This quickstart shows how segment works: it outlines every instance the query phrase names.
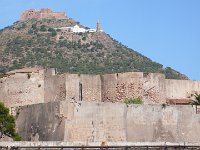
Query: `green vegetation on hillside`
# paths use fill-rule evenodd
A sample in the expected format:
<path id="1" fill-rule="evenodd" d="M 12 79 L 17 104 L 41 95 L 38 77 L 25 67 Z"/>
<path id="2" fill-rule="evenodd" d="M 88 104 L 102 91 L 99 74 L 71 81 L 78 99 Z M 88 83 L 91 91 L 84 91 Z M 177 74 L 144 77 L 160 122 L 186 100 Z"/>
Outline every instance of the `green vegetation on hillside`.
<path id="1" fill-rule="evenodd" d="M 137 52 L 128 48 L 104 33 L 69 33 L 63 36 L 61 30 L 56 28 L 63 26 L 72 26 L 77 23 L 71 19 L 67 20 L 50 20 L 46 19 L 42 20 L 37 20 L 33 19 L 25 22 L 17 22 L 12 26 L 6 28 L 0 31 L 0 57 L 0 73 L 4 73 L 11 70 L 27 67 L 41 66 L 45 68 L 57 68 L 59 72 L 68 72 L 90 74 L 98 74 L 122 72 L 135 71 L 158 73 L 165 73 L 166 78 L 181 79 L 187 79 L 187 77 L 170 68 L 163 69 L 162 65 L 153 61 Z"/>

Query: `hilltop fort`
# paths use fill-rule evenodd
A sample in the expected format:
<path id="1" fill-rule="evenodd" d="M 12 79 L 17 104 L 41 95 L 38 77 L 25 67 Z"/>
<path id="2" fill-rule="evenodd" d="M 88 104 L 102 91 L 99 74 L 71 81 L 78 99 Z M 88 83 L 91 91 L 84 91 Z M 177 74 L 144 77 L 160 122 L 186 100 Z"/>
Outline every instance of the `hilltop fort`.
<path id="1" fill-rule="evenodd" d="M 200 142 L 200 115 L 198 106 L 188 105 L 193 99 L 190 94 L 200 93 L 200 81 L 184 80 L 188 78 L 184 75 L 170 68 L 164 68 L 163 65 L 154 62 L 148 58 L 118 42 L 101 30 L 101 25 L 99 20 L 95 29 L 82 26 L 79 22 L 67 17 L 64 12 L 54 12 L 50 9 L 33 10 L 33 9 L 23 12 L 20 21 L 16 23 L 12 26 L 4 29 L 0 32 L 0 63 L 0 101 L 10 108 L 12 114 L 16 119 L 17 131 L 21 134 L 24 141 L 55 141 L 95 143 L 96 142 L 116 142 L 119 146 L 119 142 Z M 139 105 L 124 103 L 128 99 L 141 99 L 143 103 Z"/>
<path id="2" fill-rule="evenodd" d="M 43 9 L 39 10 L 33 9 L 27 10 L 23 12 L 20 19 L 21 21 L 25 21 L 31 19 L 45 19 L 43 18 L 50 19 L 67 19 L 67 17 L 65 13 L 66 12 L 53 12 L 52 9 L 48 8 L 47 9 Z"/>
<path id="3" fill-rule="evenodd" d="M 200 92 L 200 81 L 185 80 L 181 80 L 165 79 L 164 74 L 154 73 L 132 72 L 109 74 L 98 75 L 76 74 L 65 73 L 63 74 L 57 74 L 55 69 L 28 68 L 23 68 L 25 69 L 21 69 L 8 72 L 4 77 L 0 79 L 0 98 L 6 105 L 10 107 L 14 107 L 56 101 L 72 101 L 70 100 L 79 101 L 106 102 L 122 102 L 128 98 L 142 98 L 145 104 L 165 104 L 169 102 L 174 102 L 176 105 L 176 101 L 180 104 L 186 104 L 191 99 L 187 98 L 192 94 Z"/>
<path id="4" fill-rule="evenodd" d="M 30 67 L 41 66 L 46 69 L 50 66 L 53 68 L 57 68 L 59 72 L 70 72 L 86 74 L 103 74 L 119 72 L 130 72 L 132 71 L 145 72 L 164 73 L 168 79 L 188 79 L 186 76 L 175 70 L 169 67 L 164 68 L 161 64 L 157 63 L 135 51 L 129 48 L 113 38 L 107 33 L 102 31 L 100 21 L 97 22 L 96 27 L 91 28 L 80 24 L 80 22 L 68 17 L 62 12 L 54 12 L 50 9 L 45 9 L 37 10 L 31 9 L 22 13 L 21 20 L 6 28 L 1 30 L 0 35 L 0 53 L 3 55 L 0 58 L 0 74 L 13 70 L 29 66 Z M 63 18 L 65 19 L 58 19 Z"/>
<path id="5" fill-rule="evenodd" d="M 187 104 L 189 94 L 196 92 L 200 92 L 200 81 L 180 80 L 175 80 L 165 79 L 164 74 L 153 73 L 133 72 L 97 75 L 71 74 L 67 73 L 63 74 L 57 74 L 55 69 L 26 68 L 9 72 L 0 80 L 0 98 L 5 104 L 11 108 L 13 114 L 17 119 L 17 128 L 25 141 L 62 141 L 73 142 L 77 141 L 90 142 L 100 142 L 104 141 L 113 142 L 141 142 L 145 141 L 164 142 L 183 142 L 181 141 L 195 142 L 199 141 L 200 128 L 199 124 L 200 116 L 198 113 L 197 108 L 190 105 L 179 105 L 182 104 Z M 140 96 L 144 101 L 145 105 L 135 105 L 127 106 L 122 102 L 127 98 L 135 98 Z M 168 103 L 167 100 L 171 100 L 175 103 Z"/>

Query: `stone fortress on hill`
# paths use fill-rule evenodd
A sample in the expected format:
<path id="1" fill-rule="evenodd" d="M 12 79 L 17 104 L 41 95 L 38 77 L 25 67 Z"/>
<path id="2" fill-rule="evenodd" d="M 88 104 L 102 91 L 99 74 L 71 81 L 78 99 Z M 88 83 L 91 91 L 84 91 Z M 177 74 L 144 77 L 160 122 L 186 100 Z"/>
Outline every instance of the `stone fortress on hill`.
<path id="1" fill-rule="evenodd" d="M 200 93 L 200 81 L 165 79 L 165 75 L 157 73 L 129 72 L 121 73 L 95 75 L 87 74 L 72 74 L 70 73 L 58 74 L 55 69 L 27 68 L 7 72 L 4 76 L 0 78 L 0 101 L 10 108 L 11 114 L 15 116 L 16 120 L 17 131 L 21 134 L 24 141 L 53 141 L 76 142 L 84 142 L 87 144 L 91 142 L 188 142 L 200 142 L 200 115 L 196 106 L 186 105 L 191 99 L 188 97 L 195 93 Z M 21 21 L 25 21 L 31 19 L 67 19 L 66 15 L 62 12 L 56 13 L 49 9 L 44 9 L 40 10 L 29 10 L 24 12 L 21 17 Z M 128 98 L 139 98 L 145 102 L 141 105 L 125 105 L 124 100 Z M 64 32 L 93 32 L 92 30 L 87 30 L 78 26 L 74 27 L 63 27 Z M 98 22 L 97 27 L 94 32 L 101 32 L 100 27 L 100 22 Z"/>
<path id="2" fill-rule="evenodd" d="M 53 12 L 53 10 L 49 8 L 44 9 L 44 8 L 40 10 L 38 10 L 32 9 L 24 11 L 21 16 L 20 19 L 20 21 L 25 21 L 33 19 L 41 20 L 44 19 L 58 19 L 56 20 L 63 19 L 70 19 L 66 16 L 65 12 Z M 55 28 L 58 29 L 62 30 L 62 35 L 69 32 L 77 33 L 94 32 L 102 32 L 101 28 L 100 27 L 100 21 L 98 20 L 96 27 L 96 29 L 87 29 L 79 27 L 79 25 L 76 25 L 72 27 L 65 27 Z"/>
<path id="3" fill-rule="evenodd" d="M 24 69 L 15 70 L 7 73 L 4 77 L 0 79 L 0 98 L 7 106 L 11 108 L 12 113 L 17 119 L 17 129 L 25 141 L 63 141 L 72 142 L 76 141 L 93 142 L 100 142 L 104 141 L 111 142 L 142 142 L 146 141 L 153 142 L 199 142 L 200 126 L 200 117 L 195 106 L 187 105 L 173 105 L 176 104 L 184 104 L 188 99 L 191 93 L 200 92 L 200 81 L 182 80 L 176 80 L 166 79 L 163 74 L 154 73 L 132 72 L 110 74 L 98 75 L 74 74 L 67 73 L 63 74 L 57 74 L 55 69 L 24 68 Z M 123 103 L 125 98 L 135 98 L 140 96 L 144 101 L 144 105 L 132 105 L 128 106 Z M 170 99 L 174 102 L 170 105 L 165 105 Z"/>
<path id="4" fill-rule="evenodd" d="M 71 100 L 78 101 L 101 102 L 123 102 L 127 98 L 142 98 L 145 104 L 164 104 L 168 103 L 177 104 L 183 104 L 187 103 L 191 99 L 187 98 L 192 94 L 200 92 L 200 81 L 183 80 L 165 79 L 164 74 L 154 73 L 132 72 L 110 74 L 98 75 L 76 74 L 64 73 L 66 74 L 56 74 L 56 69 L 49 69 L 29 68 L 20 69 L 8 72 L 5 77 L 0 79 L 0 98 L 7 106 L 11 107 L 29 105 L 40 103 L 46 103 L 46 102 Z"/>
<path id="5" fill-rule="evenodd" d="M 43 9 L 39 10 L 31 9 L 23 12 L 21 16 L 20 21 L 25 21 L 31 19 L 66 19 L 68 18 L 65 13 L 66 12 L 53 12 L 52 9 L 48 8 L 47 9 Z"/>

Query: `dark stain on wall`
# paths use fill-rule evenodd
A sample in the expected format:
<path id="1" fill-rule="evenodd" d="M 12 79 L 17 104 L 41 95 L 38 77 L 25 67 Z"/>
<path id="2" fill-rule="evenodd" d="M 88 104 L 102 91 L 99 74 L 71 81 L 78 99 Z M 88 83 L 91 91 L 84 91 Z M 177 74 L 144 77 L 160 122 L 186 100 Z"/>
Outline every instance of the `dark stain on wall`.
<path id="1" fill-rule="evenodd" d="M 22 107 L 22 108 L 19 113 L 17 120 L 17 129 L 20 134 L 21 134 L 22 138 L 22 140 L 27 141 L 52 141 L 50 140 L 57 141 L 62 141 L 64 138 L 64 119 L 60 114 L 60 107 L 59 102 L 52 102 L 54 103 L 41 104 L 37 104 L 35 105 Z M 30 107 L 27 110 L 26 107 Z"/>

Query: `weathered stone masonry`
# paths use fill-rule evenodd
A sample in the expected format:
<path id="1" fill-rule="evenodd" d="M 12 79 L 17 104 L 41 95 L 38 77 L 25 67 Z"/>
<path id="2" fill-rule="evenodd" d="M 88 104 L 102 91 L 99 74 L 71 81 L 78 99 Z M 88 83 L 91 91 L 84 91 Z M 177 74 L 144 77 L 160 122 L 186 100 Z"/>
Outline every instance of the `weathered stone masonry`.
<path id="1" fill-rule="evenodd" d="M 200 82 L 187 80 L 173 80 L 165 79 L 163 74 L 132 72 L 101 75 L 93 75 L 71 74 L 67 73 L 63 74 L 56 74 L 55 69 L 44 70 L 32 68 L 22 69 L 10 72 L 4 77 L 0 79 L 0 100 L 2 101 L 13 110 L 12 113 L 17 117 L 17 129 L 23 137 L 23 140 L 36 141 L 66 141 L 71 142 L 75 141 L 92 142 L 100 142 L 104 141 L 115 142 L 142 142 L 146 141 L 153 142 L 180 142 L 184 141 L 191 142 L 198 142 L 199 140 L 200 123 L 199 125 L 200 116 L 196 112 L 196 108 L 189 105 L 185 106 L 174 106 L 160 105 L 166 103 L 166 99 L 181 98 L 187 98 L 191 93 L 200 92 Z M 125 98 L 131 98 L 133 97 L 142 97 L 146 105 L 135 105 L 127 106 L 121 103 Z"/>
<path id="2" fill-rule="evenodd" d="M 108 102 L 121 102 L 127 98 L 135 98 L 140 97 L 144 100 L 145 104 L 161 104 L 166 103 L 166 99 L 175 99 L 188 98 L 191 94 L 196 92 L 200 92 L 200 81 L 182 80 L 173 80 L 165 79 L 165 76 L 163 74 L 153 73 L 145 74 L 141 72 L 132 72 L 111 74 L 99 75 L 93 75 L 71 74 L 67 73 L 59 75 L 56 74 L 54 69 L 24 72 L 22 68 L 22 71 L 17 71 L 10 74 L 6 77 L 0 79 L 0 98 L 7 106 L 11 107 L 35 104 L 40 103 L 44 103 L 54 101 L 85 101 Z M 28 79 L 28 73 L 31 76 Z"/>
<path id="3" fill-rule="evenodd" d="M 103 103 L 97 102 L 75 102 L 62 101 L 58 102 L 53 102 L 21 107 L 17 119 L 17 127 L 23 138 L 23 140 L 42 141 L 61 141 L 74 142 L 78 141 L 83 142 L 146 142 L 200 142 L 200 114 L 196 114 L 195 108 L 190 105 L 175 105 L 163 107 L 162 105 L 131 105 L 127 107 L 125 104 L 119 103 L 111 103 L 107 102 Z"/>
<path id="4" fill-rule="evenodd" d="M 67 19 L 66 14 L 65 16 L 65 12 L 53 12 L 52 9 L 48 8 L 46 9 L 37 10 L 33 9 L 29 10 L 23 12 L 20 19 L 21 21 L 25 21 L 31 19 L 45 19 L 43 18 L 48 19 Z"/>
<path id="5" fill-rule="evenodd" d="M 25 70 L 25 72 L 22 68 L 22 71 L 11 72 L 5 77 L 0 79 L 0 101 L 4 102 L 7 106 L 12 107 L 18 106 L 29 105 L 39 103 L 44 103 L 44 70 L 30 69 L 32 70 Z"/>

